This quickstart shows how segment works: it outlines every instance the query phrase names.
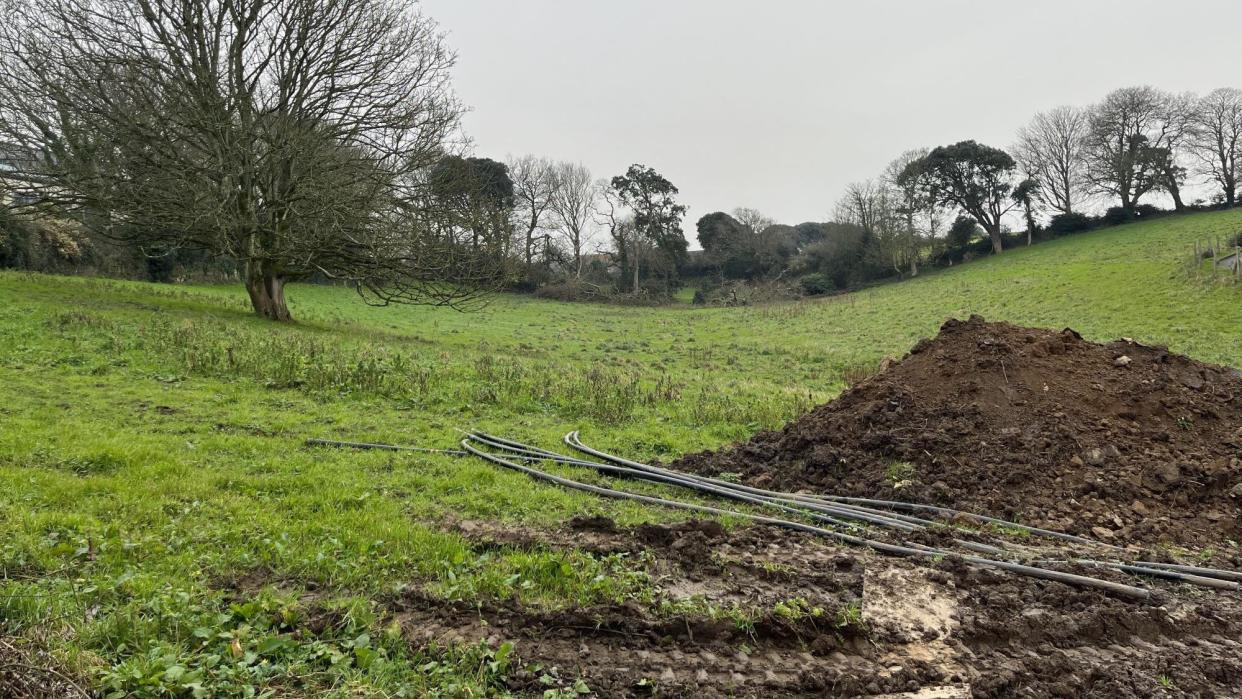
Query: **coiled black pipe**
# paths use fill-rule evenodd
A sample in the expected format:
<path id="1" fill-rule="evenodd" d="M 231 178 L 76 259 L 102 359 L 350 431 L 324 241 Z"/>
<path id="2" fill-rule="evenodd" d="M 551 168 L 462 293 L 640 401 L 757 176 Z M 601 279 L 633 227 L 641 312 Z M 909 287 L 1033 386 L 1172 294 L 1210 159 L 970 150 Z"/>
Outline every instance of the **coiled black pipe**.
<path id="1" fill-rule="evenodd" d="M 506 459 L 473 446 L 468 438 L 461 441 L 462 448 L 476 456 L 535 478 L 569 488 L 611 498 L 635 501 L 670 508 L 720 515 L 731 516 L 833 539 L 852 545 L 866 547 L 890 555 L 932 558 L 953 556 L 967 563 L 999 569 L 1025 576 L 1098 589 L 1144 601 L 1151 597 L 1151 592 L 1142 588 L 1080 575 L 1031 566 L 957 554 L 929 547 L 917 548 L 873 540 L 798 522 L 627 492 L 582 483 L 541 471 Z"/>
<path id="2" fill-rule="evenodd" d="M 1141 561 L 1133 563 L 1087 559 L 1073 559 L 1075 563 L 1119 570 L 1129 573 L 1178 581 L 1214 589 L 1237 590 L 1242 589 L 1242 573 L 1208 568 Z M 1120 547 L 1060 532 L 1022 525 L 982 515 L 929 505 L 859 498 L 824 496 L 823 500 L 833 502 L 844 501 L 903 506 L 934 511 L 947 516 L 965 516 L 973 519 L 1045 536 L 1120 550 Z M 676 474 L 680 472 L 640 463 L 590 448 L 581 441 L 576 430 L 563 438 L 566 444 L 581 451 L 610 461 L 659 473 Z M 1005 550 L 985 544 L 955 538 L 952 543 L 967 549 L 991 555 L 1003 555 Z M 698 477 L 699 481 L 728 486 L 736 485 L 717 479 Z M 739 486 L 749 492 L 774 492 Z"/>
<path id="3" fill-rule="evenodd" d="M 793 507 L 728 489 L 716 487 L 673 476 L 659 476 L 623 466 L 568 460 L 572 464 L 588 466 L 599 472 L 669 484 L 751 504 L 769 507 L 790 513 L 811 517 L 820 521 L 838 526 L 850 526 L 850 523 L 837 518 L 855 519 L 912 532 L 915 527 L 898 521 L 877 516 L 864 515 L 849 509 L 819 506 Z M 466 439 L 496 448 L 517 449 L 492 440 L 480 433 L 471 433 Z M 549 455 L 545 460 L 560 461 Z"/>
<path id="4" fill-rule="evenodd" d="M 851 527 L 856 525 L 812 512 L 832 510 L 818 506 L 824 499 L 752 488 L 720 480 L 694 476 L 631 461 L 593 450 L 580 444 L 585 453 L 597 453 L 623 463 L 633 464 L 643 468 L 631 468 L 578 459 L 481 432 L 473 432 L 470 438 L 492 447 L 504 449 L 511 459 L 526 461 L 552 461 L 591 468 L 600 471 L 688 488 L 757 505 L 775 507 L 784 511 L 815 518 L 828 524 Z M 1168 579 L 1220 589 L 1241 590 L 1242 573 L 1186 565 L 1139 561 L 1133 564 L 1085 559 L 1072 559 L 1072 563 Z M 306 445 L 341 447 L 369 450 L 407 451 L 453 455 L 482 454 L 474 449 L 468 451 L 424 448 L 386 444 L 316 439 L 306 439 Z M 953 539 L 955 544 L 967 549 L 991 555 L 1005 555 L 1004 549 L 982 543 Z M 894 514 L 870 509 L 846 506 L 842 514 L 853 520 L 859 513 L 892 516 Z M 938 556 L 949 555 L 949 552 L 917 544 L 909 544 L 905 547 Z M 871 522 L 889 527 L 900 522 L 938 524 L 929 520 L 901 516 L 898 522 Z M 577 448 L 577 432 L 566 435 L 566 443 Z M 752 520 L 759 516 L 720 510 Z M 957 514 L 953 509 L 926 507 Z M 1001 523 L 1019 528 L 1023 526 L 996 520 Z M 774 495 L 795 497 L 774 497 L 757 493 L 770 493 Z M 884 542 L 873 542 L 887 546 L 895 546 Z M 758 521 L 768 520 L 783 521 L 760 517 Z M 1010 565 L 1021 565 L 1000 561 L 993 561 Z M 914 503 L 890 503 L 908 505 Z"/>
<path id="5" fill-rule="evenodd" d="M 908 531 L 926 526 L 940 526 L 936 522 L 868 508 L 862 508 L 843 504 L 805 501 L 782 497 L 755 494 L 754 489 L 739 488 L 724 481 L 704 483 L 690 474 L 659 470 L 652 468 L 636 469 L 628 466 L 588 461 L 578 459 L 478 431 L 469 433 L 472 438 L 497 448 L 521 455 L 542 456 L 548 460 L 605 471 L 620 475 L 695 489 L 705 486 L 716 492 L 722 490 L 743 494 L 762 501 L 779 505 L 788 512 L 791 507 L 799 511 L 811 511 L 838 515 Z"/>
<path id="6" fill-rule="evenodd" d="M 799 496 L 799 498 L 867 505 L 874 505 L 895 509 L 930 512 L 949 517 L 965 517 L 977 522 L 992 524 L 1052 538 L 1056 538 L 1082 544 L 1118 549 L 1119 547 L 1079 536 L 1016 523 L 983 515 L 924 504 L 839 496 Z M 591 448 L 581 442 L 577 430 L 566 436 L 566 443 L 575 448 L 599 458 L 633 467 L 640 466 L 670 473 L 678 472 L 649 465 L 645 465 Z M 706 476 L 697 476 L 698 479 L 708 482 L 726 483 Z"/>

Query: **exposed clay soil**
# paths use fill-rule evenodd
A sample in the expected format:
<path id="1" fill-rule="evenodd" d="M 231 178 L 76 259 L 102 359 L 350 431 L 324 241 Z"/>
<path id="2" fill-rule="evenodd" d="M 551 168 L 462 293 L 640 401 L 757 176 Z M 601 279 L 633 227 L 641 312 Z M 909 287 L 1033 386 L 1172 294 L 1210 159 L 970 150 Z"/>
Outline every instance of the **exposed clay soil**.
<path id="1" fill-rule="evenodd" d="M 1235 697 L 1242 682 L 1242 599 L 1183 586 L 1154 585 L 1160 592 L 1155 601 L 1137 603 L 1100 593 L 966 566 L 952 559 L 928 566 L 840 547 L 800 534 L 754 526 L 729 533 L 710 521 L 619 529 L 606 519 L 578 519 L 558 528 L 535 531 L 480 522 L 453 524 L 479 548 L 506 547 L 574 548 L 601 553 L 643 552 L 661 599 L 674 602 L 694 595 L 715 605 L 735 604 L 761 611 L 751 628 L 698 615 L 658 613 L 658 605 L 632 603 L 553 611 L 525 607 L 513 601 L 449 603 L 411 592 L 388 602 L 414 645 L 431 648 L 451 643 L 512 641 L 525 669 L 512 673 L 509 690 L 539 696 L 548 680 L 567 687 L 581 676 L 597 697 L 730 697 L 855 696 L 921 699 L 968 697 Z M 777 603 L 799 598 L 824 613 L 792 620 L 771 611 Z M 857 621 L 841 624 L 841 610 L 858 609 Z"/>
<path id="2" fill-rule="evenodd" d="M 1069 329 L 1059 332 L 987 322 L 975 315 L 967 321 L 948 320 L 936 338 L 919 342 L 905 358 L 779 430 L 757 434 L 751 441 L 719 451 L 689 455 L 671 466 L 706 474 L 740 473 L 745 483 L 771 488 L 928 502 L 1031 523 L 1117 543 L 1214 545 L 1225 539 L 1242 540 L 1242 373 L 1127 340 L 1095 345 Z"/>

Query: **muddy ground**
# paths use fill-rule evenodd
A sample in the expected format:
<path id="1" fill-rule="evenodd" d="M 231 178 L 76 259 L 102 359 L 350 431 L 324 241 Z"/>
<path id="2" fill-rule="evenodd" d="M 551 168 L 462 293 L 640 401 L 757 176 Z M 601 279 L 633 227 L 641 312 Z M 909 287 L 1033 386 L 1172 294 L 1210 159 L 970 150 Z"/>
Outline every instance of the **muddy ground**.
<path id="1" fill-rule="evenodd" d="M 763 433 L 735 447 L 687 456 L 671 466 L 706 474 L 737 473 L 748 484 L 771 488 L 927 502 L 996 516 L 1122 544 L 1154 545 L 1159 543 L 1216 546 L 1222 541 L 1242 541 L 1242 373 L 1235 369 L 1211 365 L 1125 339 L 1106 344 L 1089 343 L 1072 330 L 1051 331 L 987 322 L 976 316 L 966 321 L 948 320 L 937 337 L 918 343 L 908 356 L 781 429 Z"/>
<path id="2" fill-rule="evenodd" d="M 584 683 L 595 697 L 876 697 L 922 699 L 973 697 L 1242 697 L 1242 594 L 1057 563 L 1043 565 L 1152 590 L 1143 600 L 968 565 L 953 555 L 917 561 L 888 556 L 765 525 L 727 529 L 704 521 L 622 528 L 603 518 L 579 518 L 537 531 L 495 522 L 444 522 L 481 551 L 504 547 L 624 553 L 651 578 L 655 598 L 582 608 L 548 609 L 508 600 L 450 602 L 413 590 L 380 601 L 414 647 L 432 650 L 456 643 L 514 643 L 517 659 L 506 688 L 521 697 Z M 976 318 L 946 323 L 937 338 L 919 343 L 909 355 L 785 427 L 731 448 L 684 457 L 673 467 L 715 475 L 728 473 L 756 487 L 928 502 L 1080 534 L 1119 548 L 1067 551 L 1065 542 L 1004 531 L 929 529 L 904 536 L 925 544 L 951 546 L 954 536 L 999 544 L 1017 558 L 1066 560 L 1081 555 L 1188 563 L 1242 571 L 1242 375 L 1127 340 L 1102 345 L 1086 342 L 1076 333 L 1021 328 Z"/>
<path id="3" fill-rule="evenodd" d="M 843 547 L 805 535 L 758 526 L 727 532 L 717 524 L 650 525 L 622 531 L 606 520 L 586 519 L 537 533 L 471 521 L 451 525 L 479 546 L 552 547 L 639 554 L 659 591 L 655 602 L 546 612 L 507 602 L 449 605 L 413 593 L 392 602 L 413 644 L 513 640 L 521 658 L 543 669 L 512 677 L 512 690 L 538 695 L 546 685 L 582 677 L 598 696 L 1087 697 L 1242 697 L 1242 595 L 1095 570 L 1061 569 L 1148 588 L 1156 594 L 1142 601 L 967 565 L 953 556 L 921 563 Z M 682 458 L 672 467 L 712 475 L 729 474 L 754 487 L 932 503 L 1065 531 L 1122 547 L 1106 555 L 1200 564 L 1242 570 L 1242 374 L 1124 339 L 1108 344 L 1089 343 L 1074 332 L 1030 329 L 974 318 L 945 323 L 938 337 L 920 342 L 907 356 L 780 430 L 762 433 L 742 445 Z M 1026 537 L 1004 543 L 1037 558 L 1066 559 L 1074 556 L 1045 538 Z M 750 610 L 745 621 L 718 611 L 735 607 Z M 946 530 L 926 530 L 929 545 Z"/>
<path id="4" fill-rule="evenodd" d="M 562 528 L 533 532 L 474 521 L 451 525 L 483 549 L 498 546 L 572 548 L 603 553 L 646 551 L 649 571 L 665 603 L 696 598 L 721 608 L 736 605 L 756 611 L 751 624 L 695 613 L 656 612 L 662 605 L 628 604 L 559 611 L 540 611 L 509 602 L 449 604 L 414 593 L 390 602 L 414 645 L 512 640 L 523 663 L 538 663 L 540 671 L 515 673 L 511 690 L 538 695 L 546 688 L 544 674 L 567 685 L 580 675 L 598 696 L 731 697 L 853 696 L 880 697 L 1237 697 L 1242 689 L 1242 598 L 1183 585 L 1142 583 L 1159 591 L 1152 601 L 1136 602 L 1102 593 L 967 566 L 951 558 L 928 565 L 838 547 L 806 535 L 756 526 L 728 532 L 712 521 L 618 529 L 605 519 L 568 521 Z"/>

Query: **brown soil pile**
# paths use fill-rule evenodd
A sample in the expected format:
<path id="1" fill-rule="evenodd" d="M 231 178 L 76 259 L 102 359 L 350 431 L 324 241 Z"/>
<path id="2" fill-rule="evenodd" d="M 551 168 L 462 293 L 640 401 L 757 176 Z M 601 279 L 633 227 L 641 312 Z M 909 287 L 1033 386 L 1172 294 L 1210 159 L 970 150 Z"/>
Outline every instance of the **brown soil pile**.
<path id="1" fill-rule="evenodd" d="M 1126 340 L 1101 345 L 1088 342 L 1071 329 L 1057 332 L 987 322 L 974 315 L 967 321 L 948 320 L 935 339 L 921 341 L 908 356 L 778 431 L 760 433 L 749 442 L 725 450 L 686 456 L 672 467 L 710 474 L 739 473 L 748 484 L 764 487 L 927 502 L 1008 518 L 1119 543 L 1216 544 L 1242 535 L 1242 373 Z"/>

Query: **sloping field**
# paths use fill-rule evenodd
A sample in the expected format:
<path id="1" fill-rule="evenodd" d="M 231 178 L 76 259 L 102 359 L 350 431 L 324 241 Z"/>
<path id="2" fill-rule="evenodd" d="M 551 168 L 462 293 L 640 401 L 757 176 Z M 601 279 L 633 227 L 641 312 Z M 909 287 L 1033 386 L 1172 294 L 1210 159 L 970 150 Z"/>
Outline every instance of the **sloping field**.
<path id="1" fill-rule="evenodd" d="M 1184 267 L 1194 239 L 1242 231 L 1242 212 L 1170 218 L 1056 241 L 917 279 L 835 299 L 740 309 L 615 308 L 500 297 L 481 313 L 366 307 L 347 290 L 300 286 L 290 290 L 297 325 L 275 326 L 250 318 L 240 288 L 167 286 L 0 273 L 0 612 L 0 689 L 65 695 L 70 682 L 120 696 L 218 695 L 477 696 L 485 692 L 627 694 L 776 696 L 813 692 L 872 695 L 969 684 L 985 696 L 1083 694 L 1145 696 L 1211 690 L 1238 678 L 1228 619 L 1237 619 L 1237 594 L 1161 587 L 1162 605 L 1140 605 L 1054 583 L 1035 583 L 946 561 L 924 568 L 791 534 L 712 523 L 679 524 L 678 513 L 564 491 L 473 460 L 438 454 L 340 451 L 302 446 L 319 437 L 452 448 L 473 427 L 552 447 L 573 428 L 596 446 L 637 458 L 667 460 L 773 429 L 837 395 L 849 379 L 871 374 L 884 356 L 900 356 L 949 318 L 970 316 L 1056 330 L 1071 326 L 1089 340 L 1133 339 L 1216 364 L 1242 368 L 1242 288 L 1190 278 Z M 1036 652 L 1064 648 L 1041 665 L 1016 661 L 1030 649 L 1005 650 L 1016 618 Z M 1237 543 L 1223 540 L 1192 552 L 1206 566 L 1237 558 Z M 895 612 L 902 600 L 922 599 L 927 617 Z M 605 479 L 563 466 L 555 471 L 595 483 Z M 1185 657 L 1172 642 L 1201 649 Z M 666 495 L 666 487 L 626 485 Z M 1039 675 L 1068 685 L 1037 685 Z"/>

